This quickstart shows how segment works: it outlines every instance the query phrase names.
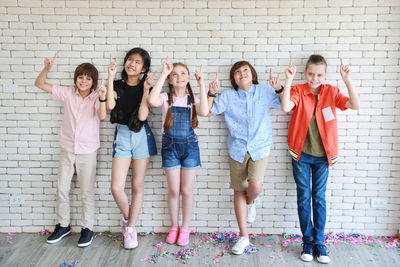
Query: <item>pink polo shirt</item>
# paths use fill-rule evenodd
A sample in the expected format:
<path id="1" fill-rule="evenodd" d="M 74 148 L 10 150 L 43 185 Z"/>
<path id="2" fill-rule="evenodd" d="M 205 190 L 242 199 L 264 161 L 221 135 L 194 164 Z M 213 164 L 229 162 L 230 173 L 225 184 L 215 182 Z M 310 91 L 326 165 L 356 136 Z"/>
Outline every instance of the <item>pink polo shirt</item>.
<path id="1" fill-rule="evenodd" d="M 89 154 L 97 150 L 100 146 L 99 130 L 100 122 L 97 113 L 99 106 L 98 95 L 97 91 L 94 91 L 84 99 L 83 99 L 76 88 L 72 87 L 63 87 L 54 85 L 52 89 L 52 95 L 54 100 L 62 101 L 64 104 L 64 112 L 59 135 L 60 145 L 61 147 L 70 152 L 77 154 Z"/>

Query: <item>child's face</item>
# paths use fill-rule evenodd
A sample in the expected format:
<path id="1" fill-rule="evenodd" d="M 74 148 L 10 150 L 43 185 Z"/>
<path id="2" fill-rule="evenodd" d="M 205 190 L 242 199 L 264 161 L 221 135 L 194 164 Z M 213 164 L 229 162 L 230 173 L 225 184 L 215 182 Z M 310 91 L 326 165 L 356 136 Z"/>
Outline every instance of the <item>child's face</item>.
<path id="1" fill-rule="evenodd" d="M 142 57 L 138 54 L 131 54 L 125 63 L 124 68 L 128 76 L 138 76 L 143 72 L 145 72 L 144 67 L 143 69 L 144 63 Z"/>
<path id="2" fill-rule="evenodd" d="M 190 77 L 186 68 L 182 66 L 178 65 L 179 66 L 175 66 L 172 71 L 169 75 L 168 79 L 168 83 L 172 85 L 175 89 L 180 88 L 186 88 L 187 85 L 190 80 Z"/>
<path id="3" fill-rule="evenodd" d="M 246 88 L 250 85 L 251 87 L 253 79 L 251 70 L 249 66 L 247 65 L 245 65 L 235 70 L 233 76 L 235 81 L 239 88 L 244 89 L 242 88 Z"/>
<path id="4" fill-rule="evenodd" d="M 310 89 L 318 89 L 327 76 L 326 69 L 326 65 L 322 64 L 310 64 L 306 70 L 305 71 L 305 77 L 308 85 Z"/>
<path id="5" fill-rule="evenodd" d="M 82 74 L 82 75 L 77 76 L 77 78 L 75 84 L 79 91 L 83 92 L 88 91 L 92 88 L 93 84 L 93 80 L 91 76 L 85 75 Z"/>

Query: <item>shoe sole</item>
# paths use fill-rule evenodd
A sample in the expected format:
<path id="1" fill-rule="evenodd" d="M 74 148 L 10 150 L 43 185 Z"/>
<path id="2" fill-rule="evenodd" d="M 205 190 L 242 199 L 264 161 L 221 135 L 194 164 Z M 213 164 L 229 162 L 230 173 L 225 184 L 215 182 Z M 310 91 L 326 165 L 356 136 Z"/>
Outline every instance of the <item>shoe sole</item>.
<path id="1" fill-rule="evenodd" d="M 309 262 L 313 261 L 313 257 L 309 259 L 303 259 L 301 256 L 300 259 L 304 262 Z"/>
<path id="2" fill-rule="evenodd" d="M 52 244 L 59 242 L 60 240 L 71 233 L 71 229 L 70 231 L 64 234 L 57 239 L 53 240 L 46 240 L 47 243 Z"/>
<path id="3" fill-rule="evenodd" d="M 137 243 L 133 245 L 128 245 L 127 247 L 124 243 L 124 248 L 127 249 L 133 249 L 137 247 L 138 247 L 138 243 Z"/>
<path id="4" fill-rule="evenodd" d="M 331 260 L 325 261 L 318 259 L 318 258 L 317 256 L 317 261 L 322 264 L 328 264 L 332 261 Z"/>
<path id="5" fill-rule="evenodd" d="M 93 239 L 93 235 L 91 239 L 89 242 L 88 242 L 80 244 L 78 242 L 78 247 L 87 247 L 88 246 L 92 243 Z"/>
<path id="6" fill-rule="evenodd" d="M 244 251 L 240 253 L 235 251 L 232 251 L 232 254 L 237 255 L 241 255 L 245 252 Z"/>
<path id="7" fill-rule="evenodd" d="M 175 243 L 179 246 L 186 246 L 191 242 L 186 242 L 188 243 L 183 244 Z"/>

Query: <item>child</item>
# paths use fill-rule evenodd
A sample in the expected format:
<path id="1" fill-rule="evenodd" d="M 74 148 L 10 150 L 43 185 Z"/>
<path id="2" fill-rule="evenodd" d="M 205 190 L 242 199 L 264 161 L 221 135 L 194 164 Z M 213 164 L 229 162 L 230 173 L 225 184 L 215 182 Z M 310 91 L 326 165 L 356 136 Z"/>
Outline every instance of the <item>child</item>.
<path id="1" fill-rule="evenodd" d="M 324 244 L 324 233 L 326 218 L 326 209 L 325 194 L 329 168 L 336 162 L 338 153 L 336 107 L 342 110 L 349 108 L 359 110 L 359 98 L 356 91 L 353 87 L 350 75 L 350 69 L 344 65 L 341 58 L 340 73 L 346 85 L 350 98 L 340 93 L 339 88 L 323 83 L 327 75 L 327 63 L 321 55 L 311 55 L 307 62 L 304 74 L 307 83 L 295 85 L 292 89 L 290 87 L 296 72 L 296 68 L 290 60 L 290 65 L 286 72 L 286 80 L 282 103 L 282 109 L 286 112 L 293 111 L 289 129 L 288 138 L 289 152 L 292 157 L 293 174 L 297 187 L 297 202 L 300 225 L 303 236 L 303 249 L 301 253 L 301 259 L 308 262 L 313 260 L 313 254 L 315 253 L 319 262 L 324 263 L 329 263 L 330 259 Z M 312 198 L 312 207 L 313 221 L 311 221 L 311 209 L 310 202 Z M 310 182 L 310 174 L 311 172 L 312 186 Z"/>
<path id="2" fill-rule="evenodd" d="M 168 203 L 170 216 L 172 225 L 166 239 L 166 243 L 184 246 L 189 243 L 189 224 L 192 213 L 194 200 L 193 195 L 193 187 L 195 175 L 195 169 L 201 167 L 197 135 L 194 130 L 198 125 L 197 114 L 204 116 L 208 116 L 208 106 L 203 79 L 202 66 L 199 74 L 195 73 L 195 77 L 200 87 L 200 101 L 194 96 L 189 82 L 190 78 L 189 71 L 186 65 L 182 63 L 169 63 L 167 58 L 163 65 L 162 72 L 158 80 L 148 98 L 149 105 L 156 107 L 161 107 L 163 122 L 162 151 L 162 166 L 166 174 L 168 185 Z M 179 216 L 179 196 L 182 195 L 182 226 L 178 230 Z M 168 78 L 169 93 L 164 93 L 160 94 L 164 81 Z"/>
<path id="3" fill-rule="evenodd" d="M 64 113 L 59 136 L 61 151 L 59 167 L 59 174 L 57 186 L 57 218 L 58 222 L 53 233 L 47 239 L 47 243 L 56 243 L 71 232 L 70 223 L 69 194 L 71 180 L 73 176 L 75 167 L 79 183 L 82 202 L 82 226 L 81 235 L 78 243 L 78 247 L 85 247 L 91 245 L 93 238 L 94 208 L 94 186 L 96 175 L 97 151 L 100 146 L 99 129 L 100 123 L 106 116 L 106 107 L 105 102 L 106 90 L 103 84 L 103 79 L 96 92 L 98 76 L 98 71 L 92 64 L 88 63 L 81 64 L 75 69 L 74 78 L 75 87 L 63 87 L 56 85 L 52 85 L 46 82 L 47 75 L 54 63 L 57 55 L 57 52 L 53 58 L 44 60 L 45 66 L 35 81 L 35 86 L 47 92 L 52 94 L 54 100 L 62 101 L 64 104 Z"/>
<path id="4" fill-rule="evenodd" d="M 107 108 L 111 110 L 110 121 L 117 124 L 114 137 L 112 168 L 111 189 L 114 198 L 118 206 L 122 213 L 122 232 L 124 239 L 124 246 L 127 250 L 138 246 L 137 233 L 135 226 L 142 206 L 144 195 L 144 181 L 148 165 L 151 158 L 149 157 L 157 154 L 154 137 L 146 120 L 149 112 L 147 101 L 147 97 L 150 89 L 153 83 L 153 76 L 146 76 L 149 71 L 151 63 L 151 59 L 149 53 L 145 50 L 141 48 L 133 48 L 126 55 L 124 59 L 124 67 L 121 75 L 122 79 L 114 81 L 116 73 L 116 65 L 110 54 L 110 63 L 108 69 L 108 81 Z M 128 198 L 124 190 L 127 174 L 132 161 L 132 194 L 131 205 L 129 205 Z M 143 75 L 142 79 L 139 78 Z"/>
<path id="5" fill-rule="evenodd" d="M 270 114 L 270 108 L 281 108 L 279 95 L 282 91 L 279 79 L 272 76 L 270 69 L 270 84 L 273 86 L 265 85 L 259 85 L 256 71 L 250 63 L 246 61 L 239 61 L 234 64 L 230 71 L 230 79 L 234 90 L 226 90 L 217 98 L 215 93 L 219 86 L 218 78 L 210 84 L 210 90 L 208 94 L 211 108 L 212 115 L 216 115 L 224 113 L 225 120 L 229 130 L 228 143 L 231 183 L 231 187 L 234 191 L 234 204 L 235 212 L 240 231 L 241 236 L 232 249 L 232 254 L 242 254 L 249 243 L 246 220 L 250 223 L 254 222 L 256 215 L 256 211 L 254 201 L 261 192 L 265 171 L 272 142 L 272 128 Z M 214 101 L 211 98 L 216 97 Z"/>

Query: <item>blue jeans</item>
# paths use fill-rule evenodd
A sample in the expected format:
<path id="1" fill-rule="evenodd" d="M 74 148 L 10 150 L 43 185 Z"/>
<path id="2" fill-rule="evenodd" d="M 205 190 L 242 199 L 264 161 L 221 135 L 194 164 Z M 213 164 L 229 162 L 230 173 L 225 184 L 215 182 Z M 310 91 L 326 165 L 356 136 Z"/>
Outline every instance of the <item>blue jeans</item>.
<path id="1" fill-rule="evenodd" d="M 326 157 L 317 157 L 302 153 L 298 163 L 292 158 L 293 174 L 297 188 L 297 198 L 298 212 L 301 230 L 303 235 L 303 242 L 307 243 L 324 244 L 324 232 L 326 220 L 326 203 L 325 198 L 326 186 L 329 173 L 329 164 Z M 313 222 L 311 219 L 311 197 L 312 199 Z M 310 173 L 311 177 L 312 185 L 310 183 Z"/>

